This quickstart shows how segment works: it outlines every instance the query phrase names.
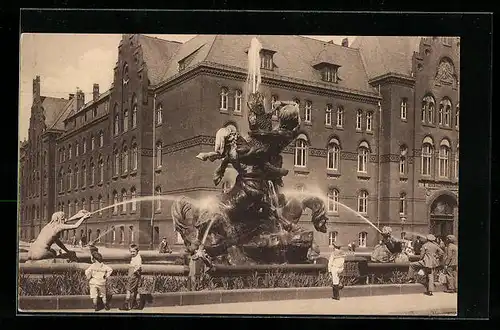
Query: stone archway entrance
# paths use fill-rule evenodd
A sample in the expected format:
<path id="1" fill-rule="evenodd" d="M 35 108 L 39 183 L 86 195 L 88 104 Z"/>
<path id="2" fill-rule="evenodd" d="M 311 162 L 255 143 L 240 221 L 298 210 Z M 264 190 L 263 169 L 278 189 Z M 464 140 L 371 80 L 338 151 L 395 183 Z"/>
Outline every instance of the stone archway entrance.
<path id="1" fill-rule="evenodd" d="M 447 194 L 443 194 L 435 199 L 432 203 L 430 207 L 430 233 L 434 234 L 437 237 L 443 238 L 451 234 L 456 234 L 456 230 L 457 208 L 458 206 L 456 198 L 452 196 Z"/>

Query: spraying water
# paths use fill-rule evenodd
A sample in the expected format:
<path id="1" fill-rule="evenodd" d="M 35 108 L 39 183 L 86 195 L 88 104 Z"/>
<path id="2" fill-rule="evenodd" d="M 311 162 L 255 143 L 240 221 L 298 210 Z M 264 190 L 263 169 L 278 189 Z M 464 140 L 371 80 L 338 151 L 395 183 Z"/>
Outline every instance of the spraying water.
<path id="1" fill-rule="evenodd" d="M 327 206 L 328 204 L 328 200 L 324 195 L 323 193 L 309 191 L 307 192 L 303 192 L 292 190 L 287 190 L 285 191 L 284 192 L 285 196 L 297 197 L 298 198 L 309 197 L 313 197 L 321 199 Z M 337 201 L 332 201 L 335 203 L 345 208 L 355 214 L 362 219 L 372 227 L 378 231 L 381 234 L 381 230 L 374 224 L 358 212 L 351 208 Z M 330 202 L 332 202 L 331 199 Z"/>
<path id="2" fill-rule="evenodd" d="M 257 38 L 252 38 L 249 50 L 248 51 L 248 70 L 247 83 L 249 87 L 249 92 L 254 93 L 258 91 L 261 82 L 260 63 L 260 52 L 262 48 L 261 44 Z"/>

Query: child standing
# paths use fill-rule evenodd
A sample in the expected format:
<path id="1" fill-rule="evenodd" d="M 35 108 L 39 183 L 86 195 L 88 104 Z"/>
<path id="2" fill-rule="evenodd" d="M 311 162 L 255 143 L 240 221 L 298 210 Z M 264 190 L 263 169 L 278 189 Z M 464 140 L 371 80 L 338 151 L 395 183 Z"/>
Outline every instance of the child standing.
<path id="1" fill-rule="evenodd" d="M 332 278 L 332 292 L 333 290 L 332 299 L 340 300 L 340 290 L 344 287 L 340 282 L 340 273 L 342 273 L 344 269 L 345 253 L 340 250 L 340 244 L 334 241 L 333 246 L 333 250 L 330 256 L 328 265 L 328 269 L 331 274 Z"/>
<path id="2" fill-rule="evenodd" d="M 131 244 L 129 251 L 131 255 L 131 259 L 128 272 L 128 278 L 126 290 L 126 299 L 124 304 L 120 310 L 142 309 L 142 301 L 139 307 L 136 303 L 138 297 L 140 301 L 140 295 L 138 294 L 138 290 L 141 278 L 142 268 L 142 258 L 139 252 L 139 247 L 135 244 Z"/>
<path id="3" fill-rule="evenodd" d="M 112 268 L 106 265 L 102 261 L 102 254 L 95 252 L 92 256 L 93 262 L 91 266 L 85 271 L 85 275 L 89 281 L 90 293 L 90 297 L 92 300 L 95 311 L 98 311 L 98 297 L 101 297 L 103 303 L 106 310 L 110 310 L 107 300 L 106 281 L 113 271 Z"/>

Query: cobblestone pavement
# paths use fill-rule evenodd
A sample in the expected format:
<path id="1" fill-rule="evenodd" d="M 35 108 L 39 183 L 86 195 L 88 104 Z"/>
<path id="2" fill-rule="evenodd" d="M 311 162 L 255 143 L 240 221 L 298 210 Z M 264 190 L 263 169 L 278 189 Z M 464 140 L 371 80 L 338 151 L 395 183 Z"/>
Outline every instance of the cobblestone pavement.
<path id="1" fill-rule="evenodd" d="M 340 315 L 444 315 L 451 316 L 456 315 L 457 307 L 457 295 L 439 292 L 430 297 L 422 294 L 413 294 L 382 296 L 360 297 L 344 298 L 339 301 L 328 299 L 294 300 L 236 303 L 201 305 L 166 307 L 147 307 L 142 311 L 124 312 L 128 313 L 179 314 L 289 314 Z M 84 310 L 62 310 L 60 311 L 43 311 L 47 312 L 60 312 L 95 313 L 94 311 Z M 100 311 L 96 313 L 116 313 L 121 311 L 113 309 L 109 311 Z"/>

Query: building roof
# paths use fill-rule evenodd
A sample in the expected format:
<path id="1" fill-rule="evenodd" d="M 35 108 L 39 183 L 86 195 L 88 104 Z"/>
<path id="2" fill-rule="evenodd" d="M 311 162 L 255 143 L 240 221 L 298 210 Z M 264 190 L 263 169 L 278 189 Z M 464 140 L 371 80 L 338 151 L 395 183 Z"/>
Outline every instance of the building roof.
<path id="1" fill-rule="evenodd" d="M 414 52 L 418 50 L 421 37 L 404 37 L 382 36 L 357 36 L 350 47 L 358 49 L 361 53 L 367 74 L 370 79 L 389 73 L 393 73 L 410 76 L 412 72 L 412 57 Z"/>
<path id="2" fill-rule="evenodd" d="M 138 37 L 143 53 L 143 58 L 146 63 L 148 70 L 148 76 L 152 85 L 155 85 L 162 81 L 168 68 L 168 65 L 170 61 L 182 44 L 178 42 L 165 40 L 143 35 L 139 35 Z"/>
<path id="3" fill-rule="evenodd" d="M 45 124 L 48 129 L 64 129 L 63 121 L 76 102 L 75 97 L 71 100 L 66 99 L 62 98 L 57 98 L 45 96 L 41 96 L 41 106 L 43 107 L 45 119 Z"/>
<path id="4" fill-rule="evenodd" d="M 252 38 L 256 36 L 265 49 L 271 50 L 276 52 L 273 58 L 276 67 L 271 74 L 313 82 L 321 81 L 320 73 L 313 67 L 319 58 L 328 59 L 334 64 L 340 66 L 338 73 L 340 80 L 337 86 L 365 92 L 375 91 L 370 87 L 359 50 L 301 36 L 251 35 L 198 35 L 180 46 L 172 44 L 169 54 L 175 48 L 175 52 L 168 64 L 168 68 L 162 78 L 158 80 L 158 70 L 153 74 L 154 78 L 150 78 L 153 85 L 157 82 L 162 82 L 171 78 L 179 73 L 179 61 L 191 56 L 185 67 L 193 66 L 202 62 L 211 62 L 247 70 L 247 52 Z M 159 63 L 160 61 L 152 57 L 146 60 L 149 69 L 150 63 Z M 169 42 L 165 41 L 162 49 L 167 50 Z M 161 44 L 163 40 L 155 38 L 155 43 Z M 161 56 L 161 52 L 157 52 L 154 56 Z M 163 63 L 168 62 L 165 58 Z"/>

